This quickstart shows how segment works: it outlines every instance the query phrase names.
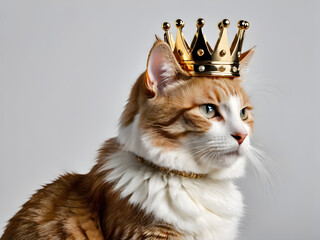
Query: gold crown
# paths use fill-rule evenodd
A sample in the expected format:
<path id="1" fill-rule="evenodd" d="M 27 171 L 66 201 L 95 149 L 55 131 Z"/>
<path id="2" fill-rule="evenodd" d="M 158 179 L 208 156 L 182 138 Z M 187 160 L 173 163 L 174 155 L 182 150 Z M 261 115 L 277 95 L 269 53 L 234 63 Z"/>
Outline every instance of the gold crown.
<path id="1" fill-rule="evenodd" d="M 213 50 L 212 49 L 207 41 L 205 36 L 202 32 L 202 28 L 205 23 L 204 19 L 200 18 L 197 21 L 197 30 L 190 47 L 188 44 L 183 34 L 182 29 L 184 27 L 184 23 L 181 19 L 177 19 L 176 22 L 177 32 L 176 41 L 174 41 L 173 36 L 169 31 L 171 25 L 167 22 L 163 23 L 162 27 L 165 32 L 164 37 L 164 41 L 168 43 L 181 67 L 192 75 L 207 76 L 240 76 L 239 71 L 239 63 L 245 32 L 249 27 L 249 23 L 241 19 L 238 23 L 238 31 L 230 47 L 227 34 L 227 28 L 229 27 L 230 23 L 228 19 L 224 19 L 217 25 L 220 30 L 220 34 L 217 42 Z"/>

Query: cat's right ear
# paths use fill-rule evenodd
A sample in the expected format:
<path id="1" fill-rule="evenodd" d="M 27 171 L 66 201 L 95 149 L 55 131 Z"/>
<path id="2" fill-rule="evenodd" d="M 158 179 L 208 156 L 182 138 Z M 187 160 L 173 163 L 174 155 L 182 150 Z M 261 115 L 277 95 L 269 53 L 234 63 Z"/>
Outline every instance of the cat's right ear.
<path id="1" fill-rule="evenodd" d="M 148 59 L 146 75 L 146 85 L 147 89 L 155 94 L 160 94 L 164 92 L 166 87 L 172 84 L 177 80 L 183 71 L 177 61 L 170 48 L 168 44 L 162 41 L 157 41 L 154 45 L 150 52 Z"/>
<path id="2" fill-rule="evenodd" d="M 248 67 L 249 63 L 251 60 L 255 52 L 256 48 L 257 47 L 254 47 L 245 52 L 241 54 L 241 55 L 239 59 L 240 65 L 240 74 L 243 75 L 241 74 L 246 74 L 248 71 Z"/>

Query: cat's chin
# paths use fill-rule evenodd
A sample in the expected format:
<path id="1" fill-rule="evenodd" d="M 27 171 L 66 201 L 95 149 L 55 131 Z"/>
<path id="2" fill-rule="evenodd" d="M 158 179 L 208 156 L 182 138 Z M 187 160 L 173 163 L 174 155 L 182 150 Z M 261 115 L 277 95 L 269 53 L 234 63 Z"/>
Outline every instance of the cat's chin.
<path id="1" fill-rule="evenodd" d="M 228 168 L 230 167 L 241 158 L 241 157 L 238 152 L 231 152 L 233 153 L 228 153 L 221 156 L 220 155 L 219 164 L 220 162 L 219 166 L 223 168 Z"/>
<path id="2" fill-rule="evenodd" d="M 245 150 L 241 148 L 237 148 L 237 149 L 230 151 L 217 154 L 216 155 L 216 156 L 210 159 L 206 159 L 206 160 L 202 162 L 205 164 L 203 164 L 206 169 L 213 169 L 211 170 L 220 169 L 226 169 L 231 167 L 237 162 L 245 158 L 246 154 L 246 152 Z"/>
<path id="3" fill-rule="evenodd" d="M 218 159 L 214 159 L 212 163 L 211 167 L 208 167 L 209 171 L 208 172 L 211 178 L 219 180 L 232 179 L 238 178 L 244 175 L 245 170 L 246 158 L 245 156 L 241 155 L 226 155 L 222 156 Z"/>

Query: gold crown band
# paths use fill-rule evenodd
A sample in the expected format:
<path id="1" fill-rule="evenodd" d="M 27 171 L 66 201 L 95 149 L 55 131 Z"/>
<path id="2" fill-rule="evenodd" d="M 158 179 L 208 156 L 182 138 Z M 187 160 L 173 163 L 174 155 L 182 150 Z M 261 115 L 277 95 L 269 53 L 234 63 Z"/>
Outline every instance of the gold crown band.
<path id="1" fill-rule="evenodd" d="M 202 32 L 202 28 L 205 23 L 204 19 L 200 18 L 197 21 L 197 31 L 190 46 L 188 44 L 183 34 L 182 29 L 184 26 L 184 22 L 180 19 L 176 20 L 177 33 L 176 40 L 173 39 L 173 35 L 169 33 L 170 25 L 168 22 L 163 23 L 162 27 L 165 32 L 164 37 L 164 41 L 168 43 L 176 58 L 182 68 L 192 75 L 205 76 L 230 76 L 228 77 L 240 76 L 239 60 L 240 58 L 245 32 L 250 26 L 247 21 L 241 20 L 238 23 L 238 31 L 230 47 L 227 34 L 227 29 L 231 22 L 227 19 L 222 20 L 218 25 L 220 32 L 219 38 L 213 50 L 207 41 L 205 36 Z"/>
<path id="2" fill-rule="evenodd" d="M 137 156 L 137 158 L 141 163 L 153 168 L 154 169 L 162 172 L 166 174 L 172 174 L 179 175 L 183 177 L 195 179 L 201 179 L 205 177 L 207 175 L 203 174 L 193 173 L 183 171 L 173 170 L 172 170 L 168 168 L 159 166 L 149 161 L 148 161 L 141 157 Z"/>

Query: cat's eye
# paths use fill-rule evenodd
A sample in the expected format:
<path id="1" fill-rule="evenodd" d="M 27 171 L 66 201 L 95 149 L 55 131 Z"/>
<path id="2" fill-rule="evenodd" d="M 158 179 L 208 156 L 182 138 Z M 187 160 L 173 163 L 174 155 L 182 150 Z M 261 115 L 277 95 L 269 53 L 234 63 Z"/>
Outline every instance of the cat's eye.
<path id="1" fill-rule="evenodd" d="M 204 116 L 208 118 L 212 118 L 218 115 L 218 112 L 216 110 L 214 105 L 212 104 L 202 104 L 204 105 L 200 105 L 200 111 Z"/>
<path id="2" fill-rule="evenodd" d="M 246 107 L 244 108 L 240 111 L 240 116 L 243 121 L 247 119 L 248 119 L 248 112 Z"/>

